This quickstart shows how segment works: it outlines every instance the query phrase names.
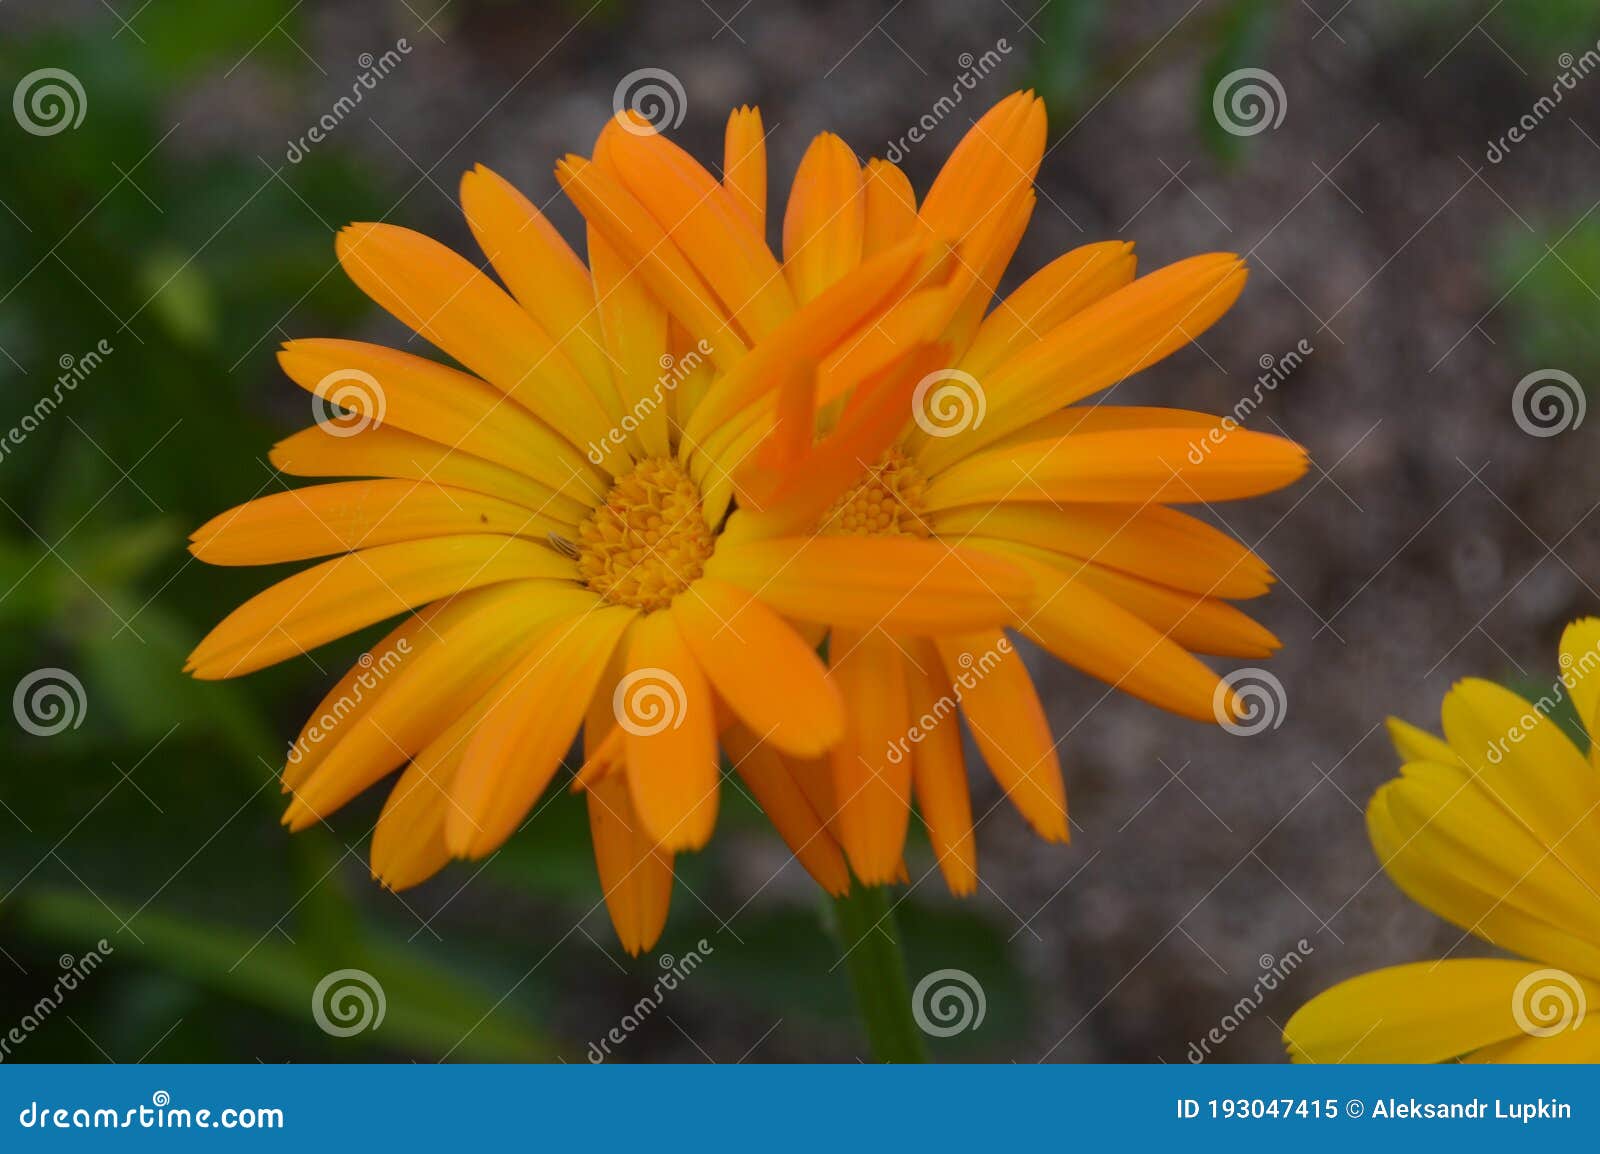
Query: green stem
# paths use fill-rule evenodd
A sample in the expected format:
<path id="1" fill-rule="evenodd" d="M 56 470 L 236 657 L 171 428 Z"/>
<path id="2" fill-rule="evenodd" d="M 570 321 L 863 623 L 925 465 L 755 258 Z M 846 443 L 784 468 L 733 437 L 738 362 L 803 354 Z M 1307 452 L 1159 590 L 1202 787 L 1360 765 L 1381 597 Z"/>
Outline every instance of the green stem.
<path id="1" fill-rule="evenodd" d="M 862 1021 L 873 1058 L 882 1063 L 920 1063 L 926 1061 L 922 1035 L 912 1015 L 911 994 L 887 888 L 855 886 L 846 897 L 833 900 L 836 929 L 844 950 Z"/>

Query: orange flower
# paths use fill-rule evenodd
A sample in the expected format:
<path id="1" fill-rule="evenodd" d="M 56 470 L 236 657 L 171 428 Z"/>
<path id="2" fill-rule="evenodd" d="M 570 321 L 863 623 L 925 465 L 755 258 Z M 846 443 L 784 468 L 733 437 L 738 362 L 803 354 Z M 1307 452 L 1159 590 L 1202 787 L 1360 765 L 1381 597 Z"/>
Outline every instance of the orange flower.
<path id="1" fill-rule="evenodd" d="M 1027 672 L 1001 627 L 1009 626 L 1075 666 L 1157 706 L 1200 720 L 1226 720 L 1236 701 L 1196 653 L 1259 659 L 1276 649 L 1277 639 L 1227 602 L 1265 594 L 1272 580 L 1266 564 L 1239 543 L 1171 505 L 1238 499 L 1278 489 L 1304 474 L 1306 454 L 1294 443 L 1187 410 L 1078 404 L 1186 345 L 1228 311 L 1246 281 L 1242 260 L 1228 253 L 1194 257 L 1136 279 L 1131 244 L 1093 243 L 1055 259 L 984 315 L 1031 214 L 1045 139 L 1044 106 L 1032 93 L 1014 93 L 983 116 L 959 144 L 919 206 L 905 174 L 881 159 L 863 165 L 837 136 L 819 135 L 800 162 L 782 224 L 782 264 L 765 246 L 765 156 L 759 114 L 742 109 L 730 119 L 721 185 L 680 149 L 633 122 L 611 126 L 592 162 L 569 157 L 559 175 L 591 226 L 638 268 L 671 317 L 693 336 L 721 343 L 732 328 L 756 341 L 909 242 L 952 244 L 958 267 L 948 280 L 916 286 L 883 320 L 758 397 L 759 380 L 734 368 L 740 386 L 709 397 L 685 421 L 685 437 L 700 450 L 733 461 L 739 502 L 722 535 L 717 570 L 750 584 L 805 557 L 835 563 L 893 545 L 909 557 L 947 550 L 960 569 L 983 560 L 1021 568 L 1030 587 L 1005 595 L 1009 619 L 972 628 L 948 618 L 915 627 L 776 597 L 779 611 L 828 627 L 831 668 L 849 708 L 844 734 L 824 766 L 787 761 L 798 780 L 810 780 L 858 878 L 871 885 L 896 878 L 914 795 L 950 889 L 963 894 L 976 888 L 976 858 L 956 704 L 1004 792 L 1045 839 L 1065 842 L 1069 825 L 1056 745 Z M 932 335 L 941 343 L 921 374 L 901 374 L 891 387 L 859 389 Z M 802 551 L 760 542 L 816 532 Z M 885 584 L 904 582 L 904 568 L 883 569 Z M 849 432 L 814 443 L 813 429 Z"/>
<path id="2" fill-rule="evenodd" d="M 779 428 L 775 395 L 888 322 L 905 338 L 895 358 L 834 373 L 853 397 L 900 396 L 936 361 L 926 321 L 900 312 L 953 275 L 948 245 L 916 237 L 886 248 L 820 292 L 797 295 L 759 239 L 746 194 L 760 174 L 735 163 L 726 189 L 694 165 L 665 173 L 657 190 L 680 213 L 665 230 L 629 198 L 615 232 L 590 229 L 587 267 L 528 200 L 482 167 L 464 176 L 460 197 L 474 235 L 506 288 L 436 241 L 391 224 L 352 224 L 336 241 L 342 267 L 369 296 L 466 370 L 388 348 L 344 340 L 291 340 L 278 358 L 288 376 L 315 395 L 323 420 L 275 447 L 272 462 L 293 477 L 362 478 L 274 493 L 221 514 L 193 535 L 193 554 L 216 565 L 257 565 L 332 557 L 270 587 L 228 616 L 193 651 L 187 669 L 205 680 L 243 675 L 401 614 L 408 615 L 334 687 L 292 748 L 284 773 L 290 829 L 309 827 L 403 766 L 371 839 L 373 875 L 397 890 L 428 878 L 452 858 L 488 855 L 519 827 L 549 785 L 580 728 L 589 760 L 582 774 L 605 899 L 624 947 L 635 954 L 656 942 L 666 918 L 675 852 L 702 847 L 712 832 L 720 792 L 719 733 L 744 782 L 814 877 L 833 894 L 850 883 L 816 783 L 785 760 L 819 758 L 845 734 L 844 702 L 813 646 L 788 618 L 912 634 L 998 628 L 1028 585 L 1014 562 L 929 541 L 813 539 L 807 526 L 771 526 L 730 542 L 723 531 L 747 445 Z M 801 448 L 844 460 L 884 422 L 872 404 L 813 438 L 807 413 Z M 632 160 L 607 143 L 640 139 L 613 122 L 590 161 L 563 164 L 563 179 L 620 185 Z M 830 503 L 862 476 L 858 465 L 817 478 L 809 494 Z M 720 236 L 728 255 L 707 279 L 682 254 Z"/>

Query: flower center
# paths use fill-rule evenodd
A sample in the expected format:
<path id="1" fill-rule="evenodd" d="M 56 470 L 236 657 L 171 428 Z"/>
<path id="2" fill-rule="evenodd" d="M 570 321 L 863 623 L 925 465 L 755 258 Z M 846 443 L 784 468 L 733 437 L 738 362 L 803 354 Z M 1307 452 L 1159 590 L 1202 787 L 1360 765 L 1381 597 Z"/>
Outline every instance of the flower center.
<path id="1" fill-rule="evenodd" d="M 873 467 L 865 479 L 838 499 L 820 521 L 817 533 L 823 535 L 904 535 L 927 538 L 931 532 L 924 518 L 923 498 L 926 482 L 919 469 L 900 449 L 891 447 Z"/>
<path id="2" fill-rule="evenodd" d="M 616 604 L 652 611 L 667 608 L 673 597 L 685 590 L 700 574 L 713 549 L 713 535 L 705 521 L 699 488 L 678 463 L 665 457 L 644 460 L 615 482 L 605 501 L 579 528 L 576 545 L 578 570 L 587 587 Z"/>

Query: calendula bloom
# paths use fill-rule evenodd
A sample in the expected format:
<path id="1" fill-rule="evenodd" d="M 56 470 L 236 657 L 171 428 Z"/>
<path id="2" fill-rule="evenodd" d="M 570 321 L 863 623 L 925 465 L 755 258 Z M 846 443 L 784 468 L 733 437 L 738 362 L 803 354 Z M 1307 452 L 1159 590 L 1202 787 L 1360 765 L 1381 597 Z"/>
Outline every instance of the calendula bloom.
<path id="1" fill-rule="evenodd" d="M 772 398 L 885 322 L 906 338 L 893 359 L 845 366 L 831 377 L 863 402 L 814 440 L 810 412 L 803 423 L 803 452 L 846 463 L 810 483 L 800 503 L 834 501 L 860 477 L 852 447 L 874 437 L 881 393 L 902 398 L 930 361 L 922 321 L 898 316 L 903 303 L 951 277 L 949 246 L 911 237 L 801 300 L 773 261 L 748 260 L 749 283 L 707 285 L 664 232 L 616 246 L 591 228 L 586 266 L 527 198 L 481 167 L 460 184 L 466 220 L 504 288 L 471 262 L 418 233 L 386 224 L 353 224 L 337 236 L 339 262 L 362 291 L 463 368 L 387 348 L 345 340 L 291 340 L 278 358 L 289 377 L 315 395 L 326 419 L 274 447 L 272 462 L 293 477 L 360 478 L 271 494 L 222 514 L 193 535 L 193 554 L 213 564 L 252 565 L 332 557 L 269 588 L 228 616 L 195 649 L 187 668 L 201 679 L 241 676 L 400 614 L 409 614 L 334 687 L 292 748 L 284 773 L 290 829 L 309 827 L 403 766 L 372 835 L 373 875 L 396 889 L 422 882 L 453 857 L 482 858 L 515 831 L 547 788 L 580 728 L 588 758 L 582 774 L 604 896 L 624 947 L 635 953 L 654 944 L 665 922 L 675 853 L 703 846 L 712 831 L 720 794 L 719 732 L 748 787 L 816 880 L 842 894 L 850 878 L 815 785 L 789 767 L 820 756 L 844 734 L 843 699 L 813 645 L 789 619 L 916 633 L 997 627 L 1027 584 L 1017 565 L 910 539 L 820 541 L 778 521 L 733 543 L 723 533 L 745 442 L 720 435 L 729 424 L 759 445 L 780 428 Z M 689 172 L 672 186 L 731 246 L 765 251 L 736 192 Z M 621 181 L 625 165 L 607 144 L 635 140 L 633 123 L 611 123 L 587 168 L 593 180 Z"/>
<path id="2" fill-rule="evenodd" d="M 953 245 L 959 268 L 947 282 L 919 287 L 889 316 L 806 375 L 738 413 L 711 399 L 689 417 L 685 433 L 696 446 L 743 461 L 725 541 L 805 530 L 817 533 L 817 549 L 919 542 L 1008 563 L 1032 578 L 1005 624 L 1082 670 L 1163 708 L 1206 721 L 1226 719 L 1235 702 L 1197 653 L 1259 659 L 1278 647 L 1274 637 L 1227 602 L 1266 593 L 1272 575 L 1252 551 L 1173 505 L 1226 501 L 1272 491 L 1300 477 L 1307 465 L 1300 446 L 1196 411 L 1080 404 L 1194 340 L 1228 310 L 1246 282 L 1242 261 L 1229 253 L 1194 257 L 1137 279 L 1130 244 L 1094 243 L 1058 257 L 987 312 L 1031 214 L 1046 133 L 1044 106 L 1032 93 L 1015 93 L 983 115 L 959 144 L 919 205 L 906 175 L 883 159 L 863 164 L 838 136 L 819 135 L 800 162 L 782 223 L 782 265 L 764 245 L 767 176 L 760 115 L 744 109 L 730 121 L 722 186 L 681 150 L 640 126 L 611 133 L 595 163 L 569 159 L 560 175 L 592 228 L 640 264 L 670 315 L 692 335 L 714 340 L 723 321 L 708 302 L 731 302 L 741 323 L 762 327 L 822 296 L 896 247 L 921 238 Z M 897 877 L 914 796 L 950 889 L 969 894 L 977 885 L 973 825 L 955 702 L 998 783 L 1037 832 L 1053 842 L 1068 839 L 1066 800 L 1055 744 L 1028 672 L 1000 626 L 909 630 L 825 614 L 831 669 L 849 705 L 845 736 L 822 766 L 794 766 L 797 776 L 830 782 L 835 831 L 857 876 L 870 885 Z M 931 332 L 940 346 L 897 410 L 854 387 Z M 878 406 L 854 461 L 819 465 L 810 430 Z M 848 464 L 869 470 L 835 499 L 809 502 L 802 525 L 792 502 L 819 474 L 834 477 Z M 791 433 L 772 437 L 763 417 L 793 418 Z"/>
<path id="3" fill-rule="evenodd" d="M 1518 958 L 1455 958 L 1390 967 L 1348 980 L 1312 1000 L 1289 1020 L 1283 1036 L 1294 1060 L 1322 1062 L 1600 1062 L 1600 933 L 1600 753 L 1592 740 L 1576 745 L 1549 712 L 1568 698 L 1591 739 L 1600 721 L 1600 618 L 1570 624 L 1560 642 L 1561 683 L 1536 704 L 1488 681 L 1468 679 L 1453 687 L 1441 706 L 1444 740 L 1391 718 L 1389 732 L 1402 762 L 1401 776 L 1378 789 L 1367 810 L 1368 831 L 1383 868 L 1406 895 L 1471 934 Z"/>

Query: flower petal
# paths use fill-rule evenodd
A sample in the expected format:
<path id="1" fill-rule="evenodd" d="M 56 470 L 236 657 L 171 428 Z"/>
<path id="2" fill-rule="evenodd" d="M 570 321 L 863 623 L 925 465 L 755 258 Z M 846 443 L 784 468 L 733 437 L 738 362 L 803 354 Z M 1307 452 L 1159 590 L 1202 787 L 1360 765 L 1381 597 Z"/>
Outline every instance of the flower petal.
<path id="1" fill-rule="evenodd" d="M 830 661 L 835 678 L 849 706 L 846 738 L 832 750 L 833 786 L 838 808 L 833 827 L 857 876 L 866 886 L 889 884 L 899 872 L 910 813 L 911 759 L 902 752 L 909 724 L 904 657 L 889 636 L 877 628 L 866 634 L 835 628 L 830 640 Z"/>

